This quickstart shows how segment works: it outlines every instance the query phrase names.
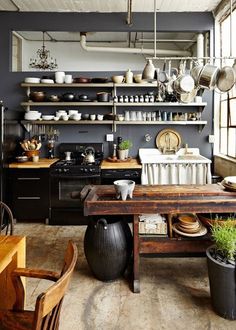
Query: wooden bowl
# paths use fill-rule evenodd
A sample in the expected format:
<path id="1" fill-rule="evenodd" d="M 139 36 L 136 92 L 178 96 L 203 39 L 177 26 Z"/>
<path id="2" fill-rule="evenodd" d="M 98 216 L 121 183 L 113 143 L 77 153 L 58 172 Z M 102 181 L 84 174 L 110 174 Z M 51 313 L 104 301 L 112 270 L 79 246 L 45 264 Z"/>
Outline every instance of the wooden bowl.
<path id="1" fill-rule="evenodd" d="M 24 152 L 24 155 L 28 157 L 30 160 L 33 156 L 38 155 L 39 155 L 39 150 L 28 150 Z"/>

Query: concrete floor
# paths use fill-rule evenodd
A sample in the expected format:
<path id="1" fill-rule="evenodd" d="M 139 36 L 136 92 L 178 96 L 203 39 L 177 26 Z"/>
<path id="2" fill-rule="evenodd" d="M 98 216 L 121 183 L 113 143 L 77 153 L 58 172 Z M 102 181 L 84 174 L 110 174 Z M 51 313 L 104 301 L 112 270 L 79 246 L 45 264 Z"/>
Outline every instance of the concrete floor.
<path id="1" fill-rule="evenodd" d="M 137 330 L 182 329 L 201 330 L 210 329 L 225 330 L 236 329 L 236 321 L 228 321 L 216 315 L 211 308 L 206 263 L 205 258 L 141 258 L 141 294 L 135 294 L 131 292 L 128 282 L 123 278 L 112 282 L 106 283 L 96 280 L 92 275 L 88 267 L 83 250 L 83 239 L 86 227 L 82 226 L 47 226 L 43 224 L 26 224 L 18 223 L 15 227 L 15 234 L 27 236 L 27 266 L 31 267 L 55 270 L 60 269 L 68 239 L 74 240 L 77 244 L 79 252 L 78 263 L 69 289 L 64 300 L 61 315 L 60 330 Z M 30 309 L 34 306 L 35 297 L 47 287 L 44 280 L 27 280 L 27 298 L 26 307 Z"/>

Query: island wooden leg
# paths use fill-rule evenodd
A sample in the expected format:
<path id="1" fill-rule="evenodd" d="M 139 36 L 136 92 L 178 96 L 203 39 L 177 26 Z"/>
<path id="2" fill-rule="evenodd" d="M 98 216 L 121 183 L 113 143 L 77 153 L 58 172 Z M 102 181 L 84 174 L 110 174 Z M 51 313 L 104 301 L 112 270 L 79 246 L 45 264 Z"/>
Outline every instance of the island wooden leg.
<path id="1" fill-rule="evenodd" d="M 135 293 L 139 293 L 140 291 L 139 269 L 139 216 L 137 215 L 133 215 L 133 292 Z"/>

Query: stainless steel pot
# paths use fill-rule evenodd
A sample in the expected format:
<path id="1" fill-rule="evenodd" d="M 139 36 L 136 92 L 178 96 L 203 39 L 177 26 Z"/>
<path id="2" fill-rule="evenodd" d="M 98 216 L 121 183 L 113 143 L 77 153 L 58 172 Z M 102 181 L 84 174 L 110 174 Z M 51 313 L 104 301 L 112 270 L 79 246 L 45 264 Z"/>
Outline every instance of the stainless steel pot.
<path id="1" fill-rule="evenodd" d="M 225 66 L 221 69 L 220 69 L 218 77 L 216 84 L 217 88 L 221 91 L 219 92 L 226 92 L 230 90 L 234 85 L 236 80 L 236 74 L 234 68 L 229 66 Z"/>
<path id="2" fill-rule="evenodd" d="M 219 68 L 215 66 L 210 64 L 206 64 L 202 69 L 199 75 L 198 84 L 200 87 L 211 90 L 215 88 L 218 78 L 220 71 L 220 69 Z"/>
<path id="3" fill-rule="evenodd" d="M 173 84 L 174 88 L 174 90 L 178 93 L 190 93 L 194 88 L 194 84 L 195 86 L 194 80 L 190 75 L 186 74 L 181 74 L 183 75 L 179 75 L 176 80 L 175 80 Z"/>

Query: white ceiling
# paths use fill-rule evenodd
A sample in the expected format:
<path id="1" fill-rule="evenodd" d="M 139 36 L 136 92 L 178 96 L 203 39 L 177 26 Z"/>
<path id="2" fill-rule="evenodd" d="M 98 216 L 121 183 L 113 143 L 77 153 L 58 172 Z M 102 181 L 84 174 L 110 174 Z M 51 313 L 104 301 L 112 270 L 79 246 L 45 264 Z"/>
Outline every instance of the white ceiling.
<path id="1" fill-rule="evenodd" d="M 0 0 L 0 11 L 9 11 L 32 12 L 127 12 L 127 0 Z M 161 12 L 196 12 L 213 11 L 222 0 L 156 0 L 157 10 Z M 154 0 L 132 0 L 132 12 L 153 12 L 154 6 Z"/>

